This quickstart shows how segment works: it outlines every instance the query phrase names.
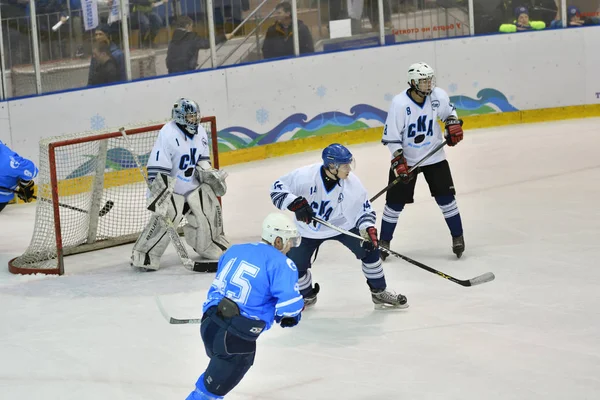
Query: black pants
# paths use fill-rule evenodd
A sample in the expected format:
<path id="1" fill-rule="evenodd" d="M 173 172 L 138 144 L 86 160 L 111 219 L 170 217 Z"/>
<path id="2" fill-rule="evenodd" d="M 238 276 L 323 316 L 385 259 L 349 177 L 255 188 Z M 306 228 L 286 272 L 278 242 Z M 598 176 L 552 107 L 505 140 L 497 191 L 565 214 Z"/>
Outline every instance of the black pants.
<path id="1" fill-rule="evenodd" d="M 0 203 L 0 211 L 2 211 L 8 203 Z"/>
<path id="2" fill-rule="evenodd" d="M 456 194 L 450 169 L 447 159 L 437 163 L 425 166 L 419 168 L 419 173 L 422 172 L 428 184 L 430 191 L 432 197 L 455 195 Z M 414 192 L 418 174 L 416 174 L 411 181 L 405 184 L 401 183 L 394 185 L 386 194 L 386 204 L 407 204 L 414 203 Z M 389 170 L 389 182 L 391 183 L 396 177 L 392 169 Z"/>

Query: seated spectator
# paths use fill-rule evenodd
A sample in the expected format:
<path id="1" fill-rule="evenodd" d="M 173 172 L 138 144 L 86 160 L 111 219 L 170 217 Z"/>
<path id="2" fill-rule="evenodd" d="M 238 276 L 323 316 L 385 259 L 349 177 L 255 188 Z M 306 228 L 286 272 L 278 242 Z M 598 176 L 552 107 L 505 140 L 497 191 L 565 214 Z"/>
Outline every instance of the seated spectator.
<path id="1" fill-rule="evenodd" d="M 98 85 L 112 83 L 120 81 L 119 76 L 117 63 L 111 54 L 108 42 L 104 41 L 96 43 L 92 51 L 94 63 L 94 70 L 90 69 L 90 75 L 88 85 Z"/>
<path id="2" fill-rule="evenodd" d="M 111 56 L 116 61 L 119 74 L 119 81 L 127 81 L 125 66 L 125 62 L 124 55 L 120 48 L 112 41 L 109 33 L 110 29 L 109 25 L 102 24 L 97 27 L 94 34 L 94 40 L 95 44 L 100 43 L 108 43 Z M 88 80 L 88 85 L 95 69 L 95 58 L 92 57 L 90 67 L 89 75 Z"/>
<path id="3" fill-rule="evenodd" d="M 262 50 L 264 59 L 267 59 L 294 55 L 292 19 L 292 7 L 287 1 L 277 4 L 275 13 L 273 14 L 276 20 L 274 24 L 268 28 L 265 37 Z M 313 53 L 314 49 L 313 38 L 307 26 L 300 20 L 298 20 L 299 52 L 302 54 Z"/>
<path id="4" fill-rule="evenodd" d="M 577 7 L 573 6 L 569 6 L 567 9 L 567 15 L 568 27 L 578 27 L 582 26 L 595 25 L 600 23 L 600 18 L 596 17 L 582 19 L 580 11 Z M 562 20 L 563 19 L 553 20 L 550 26 L 551 29 L 563 27 Z"/>
<path id="5" fill-rule="evenodd" d="M 520 6 L 515 11 L 515 15 L 517 19 L 511 24 L 502 24 L 499 29 L 500 32 L 507 33 L 511 33 L 524 31 L 539 30 L 543 30 L 546 26 L 545 22 L 539 21 L 529 21 L 529 13 L 526 7 Z"/>
<path id="6" fill-rule="evenodd" d="M 193 30 L 193 22 L 191 18 L 187 16 L 183 16 L 178 18 L 175 24 L 175 29 L 167 51 L 166 63 L 169 74 L 195 70 L 198 64 L 198 50 L 204 48 L 210 48 L 208 39 L 200 38 Z"/>

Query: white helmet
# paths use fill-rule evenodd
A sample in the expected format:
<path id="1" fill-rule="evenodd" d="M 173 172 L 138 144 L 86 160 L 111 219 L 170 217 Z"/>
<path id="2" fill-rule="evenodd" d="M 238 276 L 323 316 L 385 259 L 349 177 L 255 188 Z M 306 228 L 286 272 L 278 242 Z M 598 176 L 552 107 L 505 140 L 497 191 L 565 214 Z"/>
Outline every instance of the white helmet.
<path id="1" fill-rule="evenodd" d="M 282 238 L 284 248 L 288 241 L 290 241 L 292 247 L 296 247 L 300 244 L 301 238 L 293 221 L 285 215 L 280 213 L 270 213 L 264 220 L 262 226 L 262 239 L 273 245 L 277 237 Z"/>
<path id="2" fill-rule="evenodd" d="M 432 92 L 435 87 L 435 79 L 434 70 L 427 64 L 423 62 L 419 62 L 411 65 L 408 71 L 408 83 L 412 89 L 416 91 L 420 95 L 424 97 L 428 95 Z"/>

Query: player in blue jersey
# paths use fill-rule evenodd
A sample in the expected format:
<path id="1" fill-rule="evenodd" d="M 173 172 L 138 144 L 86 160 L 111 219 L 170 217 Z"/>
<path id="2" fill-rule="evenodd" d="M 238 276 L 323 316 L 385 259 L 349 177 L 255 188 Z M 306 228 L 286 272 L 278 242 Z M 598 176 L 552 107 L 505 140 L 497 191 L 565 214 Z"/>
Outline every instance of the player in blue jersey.
<path id="1" fill-rule="evenodd" d="M 33 162 L 20 156 L 0 141 L 0 212 L 14 197 L 15 192 L 19 198 L 26 202 L 30 202 L 33 198 L 34 190 L 34 183 L 33 179 L 37 176 L 38 170 Z"/>
<path id="2" fill-rule="evenodd" d="M 371 293 L 371 297 L 376 309 L 389 308 L 408 308 L 407 300 L 404 295 L 388 291 L 378 247 L 376 223 L 376 215 L 370 204 L 367 192 L 357 176 L 351 172 L 354 160 L 350 151 L 341 144 L 331 144 L 322 151 L 322 162 L 296 169 L 276 181 L 271 188 L 271 199 L 276 208 L 292 210 L 296 216 L 298 229 L 302 237 L 300 246 L 289 251 L 288 256 L 299 268 L 299 286 L 307 307 L 316 303 L 319 286 L 316 282 L 313 288 L 311 270 L 311 259 L 323 242 L 330 240 L 338 241 L 350 250 L 361 261 L 362 269 Z M 338 227 L 363 236 L 364 241 L 345 235 L 312 220 L 315 215 Z"/>
<path id="3" fill-rule="evenodd" d="M 262 242 L 233 245 L 220 258 L 216 277 L 212 284 L 203 307 L 203 315 L 200 329 L 206 352 L 210 359 L 208 367 L 198 380 L 194 391 L 188 396 L 186 400 L 208 400 L 221 399 L 239 383 L 254 362 L 256 347 L 256 341 L 260 334 L 271 327 L 274 321 L 282 327 L 292 327 L 297 325 L 301 318 L 304 302 L 298 288 L 298 273 L 295 264 L 285 255 L 290 249 L 299 245 L 301 239 L 293 222 L 283 214 L 271 213 L 264 219 L 262 227 Z"/>

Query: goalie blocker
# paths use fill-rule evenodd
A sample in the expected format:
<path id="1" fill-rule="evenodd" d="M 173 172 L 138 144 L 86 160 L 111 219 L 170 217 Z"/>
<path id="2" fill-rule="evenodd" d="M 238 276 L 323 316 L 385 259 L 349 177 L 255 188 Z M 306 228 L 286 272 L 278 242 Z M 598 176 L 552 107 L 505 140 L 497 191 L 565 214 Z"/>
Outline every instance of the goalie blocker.
<path id="1" fill-rule="evenodd" d="M 165 218 L 171 221 L 174 226 L 178 226 L 185 215 L 188 223 L 183 227 L 186 242 L 205 260 L 195 263 L 193 270 L 197 272 L 216 272 L 218 259 L 221 255 L 230 245 L 223 231 L 222 215 L 221 208 L 214 189 L 222 196 L 226 191 L 226 185 L 223 179 L 216 179 L 227 175 L 223 172 L 213 170 L 209 173 L 211 178 L 206 180 L 197 188 L 184 196 L 172 192 L 176 179 L 159 173 L 150 186 L 150 195 L 147 202 L 149 210 L 153 212 L 151 219 L 134 245 L 131 262 L 131 266 L 145 270 L 158 270 L 160 266 L 160 259 L 170 241 L 166 225 Z"/>

